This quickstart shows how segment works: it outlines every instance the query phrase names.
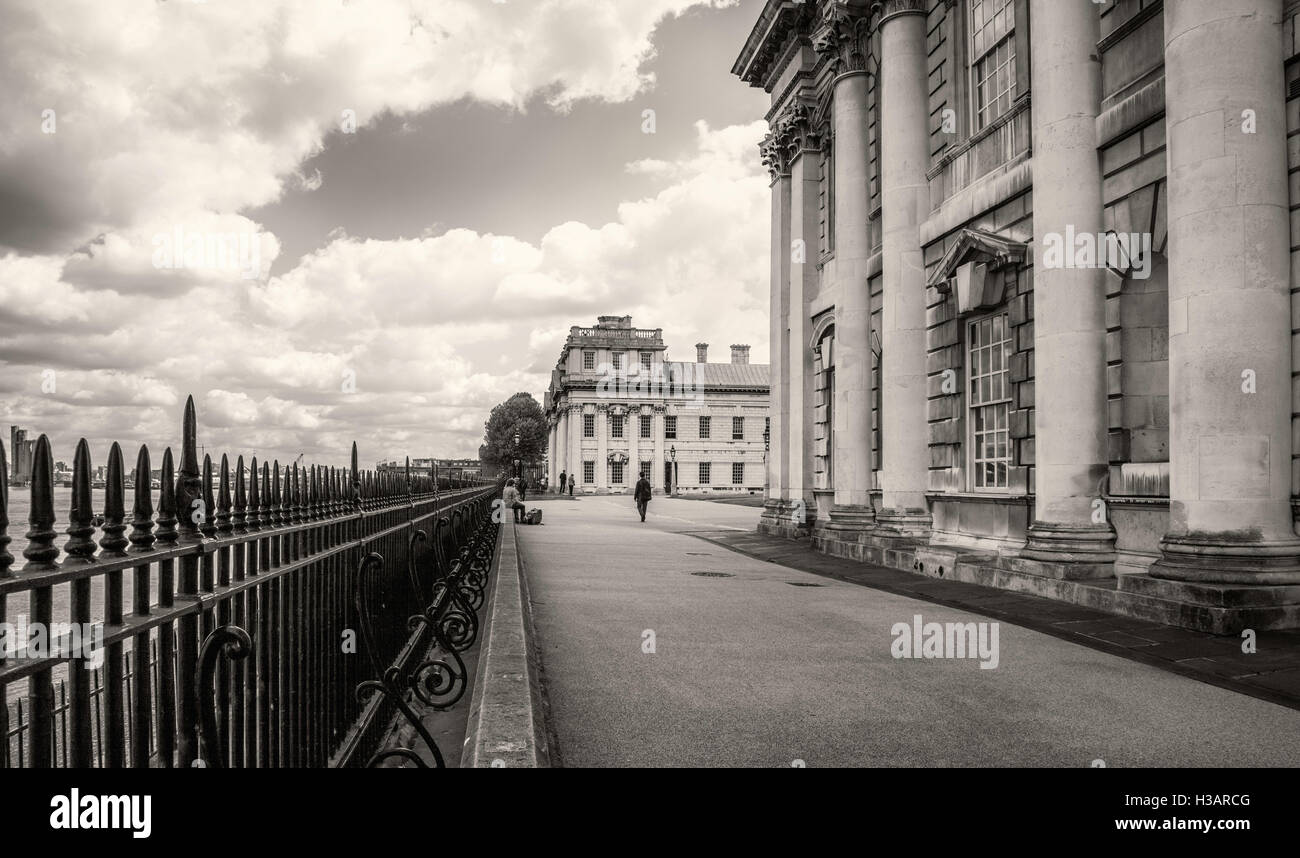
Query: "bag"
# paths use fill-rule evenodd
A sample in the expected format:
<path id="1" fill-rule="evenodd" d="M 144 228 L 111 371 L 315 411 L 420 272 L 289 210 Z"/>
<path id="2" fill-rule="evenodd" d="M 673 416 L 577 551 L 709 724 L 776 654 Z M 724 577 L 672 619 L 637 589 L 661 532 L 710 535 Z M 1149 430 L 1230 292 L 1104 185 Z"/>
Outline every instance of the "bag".
<path id="1" fill-rule="evenodd" d="M 538 508 L 533 509 L 528 511 L 525 517 L 525 523 L 532 525 L 540 525 L 542 522 L 542 510 Z"/>

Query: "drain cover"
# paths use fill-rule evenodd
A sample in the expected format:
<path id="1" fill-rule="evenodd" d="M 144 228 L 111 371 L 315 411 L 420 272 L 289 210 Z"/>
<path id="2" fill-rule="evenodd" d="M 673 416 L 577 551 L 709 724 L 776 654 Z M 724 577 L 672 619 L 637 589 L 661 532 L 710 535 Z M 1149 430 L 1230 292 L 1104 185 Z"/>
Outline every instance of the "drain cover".
<path id="1" fill-rule="evenodd" d="M 800 582 L 785 582 L 791 586 L 800 587 L 822 587 L 823 585 L 818 583 Z"/>
<path id="2" fill-rule="evenodd" d="M 735 577 L 729 573 L 716 572 L 701 571 L 689 573 L 694 576 L 713 578 L 726 578 Z"/>
<path id="3" fill-rule="evenodd" d="M 689 556 L 712 556 L 711 553 L 705 552 L 685 552 Z"/>

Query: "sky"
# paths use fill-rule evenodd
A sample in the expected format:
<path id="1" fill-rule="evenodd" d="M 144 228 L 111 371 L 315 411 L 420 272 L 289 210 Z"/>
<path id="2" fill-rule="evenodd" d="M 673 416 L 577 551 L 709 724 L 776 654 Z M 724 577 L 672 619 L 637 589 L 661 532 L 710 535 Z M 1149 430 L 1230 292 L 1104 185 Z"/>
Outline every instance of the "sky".
<path id="1" fill-rule="evenodd" d="M 490 408 L 521 390 L 541 399 L 570 325 L 592 325 L 598 315 L 631 315 L 637 327 L 663 327 L 670 359 L 693 359 L 695 342 L 712 342 L 714 360 L 725 360 L 731 343 L 750 343 L 760 364 L 768 355 L 769 182 L 757 156 L 768 98 L 729 73 L 762 6 L 757 0 L 0 0 L 0 266 L 0 404 L 4 422 L 49 435 L 56 458 L 70 462 L 77 438 L 87 437 L 96 466 L 118 440 L 130 461 L 141 442 L 155 454 L 178 442 L 185 397 L 195 397 L 201 443 L 210 451 L 341 464 L 356 439 L 363 465 L 400 458 L 475 456 Z"/>

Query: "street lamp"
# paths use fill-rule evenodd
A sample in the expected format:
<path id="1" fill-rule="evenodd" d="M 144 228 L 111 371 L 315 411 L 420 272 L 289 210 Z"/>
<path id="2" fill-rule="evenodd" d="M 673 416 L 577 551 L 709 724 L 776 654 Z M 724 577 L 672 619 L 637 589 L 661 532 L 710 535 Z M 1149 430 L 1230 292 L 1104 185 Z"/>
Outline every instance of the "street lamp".
<path id="1" fill-rule="evenodd" d="M 521 463 L 519 449 L 521 441 L 521 435 L 517 430 L 513 436 L 514 448 L 514 475 L 517 480 L 521 475 L 520 471 Z"/>
<path id="2" fill-rule="evenodd" d="M 678 491 L 678 476 L 675 445 L 671 445 L 670 448 L 670 457 L 672 462 L 673 474 L 673 483 L 671 493 L 674 497 Z"/>

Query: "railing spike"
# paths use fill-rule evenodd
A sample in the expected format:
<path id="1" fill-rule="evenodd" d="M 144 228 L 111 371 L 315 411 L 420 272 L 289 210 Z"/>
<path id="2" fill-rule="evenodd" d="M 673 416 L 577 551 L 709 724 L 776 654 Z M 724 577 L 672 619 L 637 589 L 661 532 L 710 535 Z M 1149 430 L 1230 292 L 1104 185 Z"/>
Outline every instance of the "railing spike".
<path id="1" fill-rule="evenodd" d="M 194 404 L 192 395 L 187 398 L 183 421 L 181 459 L 176 484 L 176 499 L 181 535 L 188 540 L 201 539 L 204 531 L 199 521 L 206 522 L 212 513 L 210 505 L 204 505 L 205 494 L 202 487 L 197 454 L 197 431 Z M 203 504 L 201 516 L 193 515 Z"/>
<path id="2" fill-rule="evenodd" d="M 337 496 L 334 485 L 336 466 L 325 466 L 323 476 L 325 488 L 326 506 L 327 516 L 332 517 L 338 513 Z"/>
<path id="3" fill-rule="evenodd" d="M 292 496 L 293 488 L 291 481 L 291 474 L 290 467 L 286 466 L 284 472 L 284 477 L 283 494 L 281 497 L 281 524 L 290 524 L 294 523 L 293 510 L 293 500 Z"/>
<path id="4" fill-rule="evenodd" d="M 232 527 L 235 532 L 241 534 L 247 532 L 247 504 L 246 483 L 244 475 L 244 460 L 242 454 L 237 457 L 234 476 L 234 509 L 232 519 Z"/>
<path id="5" fill-rule="evenodd" d="M 362 509 L 361 486 L 361 481 L 358 467 L 359 463 L 357 442 L 353 441 L 351 446 L 350 467 L 350 490 L 351 504 L 354 509 Z"/>
<path id="6" fill-rule="evenodd" d="M 157 542 L 165 546 L 175 543 L 179 540 L 176 483 L 171 447 L 164 450 L 160 473 L 160 492 L 157 523 Z"/>
<path id="7" fill-rule="evenodd" d="M 101 550 L 107 555 L 122 556 L 130 543 L 126 537 L 124 472 L 121 449 L 118 442 L 111 444 L 107 466 L 104 514 L 104 522 L 102 526 L 102 536 L 99 543 Z"/>
<path id="8" fill-rule="evenodd" d="M 260 529 L 268 529 L 274 526 L 270 505 L 271 499 L 270 463 L 263 462 L 262 469 L 261 491 L 258 520 Z"/>
<path id="9" fill-rule="evenodd" d="M 222 535 L 228 535 L 233 529 L 231 509 L 230 477 L 228 457 L 223 453 L 220 461 L 218 478 L 219 482 L 215 527 L 217 532 Z"/>
<path id="10" fill-rule="evenodd" d="M 9 470 L 3 442 L 0 440 L 0 579 L 13 577 L 14 573 L 9 569 L 15 558 L 7 549 L 12 540 L 7 532 L 9 524 L 8 511 L 9 504 L 8 500 Z"/>
<path id="11" fill-rule="evenodd" d="M 257 458 L 253 456 L 250 463 L 249 497 L 247 523 L 247 528 L 252 531 L 260 530 L 263 525 L 261 518 L 261 495 L 259 489 L 259 475 Z"/>
<path id="12" fill-rule="evenodd" d="M 58 535 L 54 528 L 55 518 L 53 495 L 53 463 L 48 438 L 43 433 L 39 438 L 34 450 L 31 480 L 31 502 L 29 516 L 29 531 L 25 534 L 28 544 L 22 553 L 27 562 L 23 570 L 43 570 L 56 568 L 55 562 L 60 551 L 53 542 Z"/>
<path id="13" fill-rule="evenodd" d="M 214 476 L 213 462 L 210 455 L 205 454 L 203 462 L 201 480 L 202 514 L 199 518 L 199 528 L 204 537 L 211 538 L 216 534 L 215 522 L 216 508 L 212 484 Z"/>
<path id="14" fill-rule="evenodd" d="M 88 443 L 83 437 L 78 443 L 74 456 L 72 493 L 68 527 L 65 532 L 70 536 L 64 546 L 64 553 L 85 563 L 93 560 L 96 546 L 92 538 L 95 531 L 91 489 L 91 463 Z"/>
<path id="15" fill-rule="evenodd" d="M 284 523 L 281 517 L 281 495 L 280 472 L 277 458 L 272 463 L 272 476 L 270 500 L 270 519 L 271 527 L 276 527 Z"/>
<path id="16" fill-rule="evenodd" d="M 150 456 L 147 446 L 142 444 L 137 457 L 135 484 L 133 495 L 132 530 L 129 539 L 133 552 L 152 551 L 155 540 L 153 533 L 153 508 L 151 496 L 151 480 Z"/>
<path id="17" fill-rule="evenodd" d="M 310 465 L 310 472 L 308 504 L 308 518 L 313 521 L 318 519 L 320 514 L 321 493 L 320 488 L 320 473 L 316 464 Z"/>

